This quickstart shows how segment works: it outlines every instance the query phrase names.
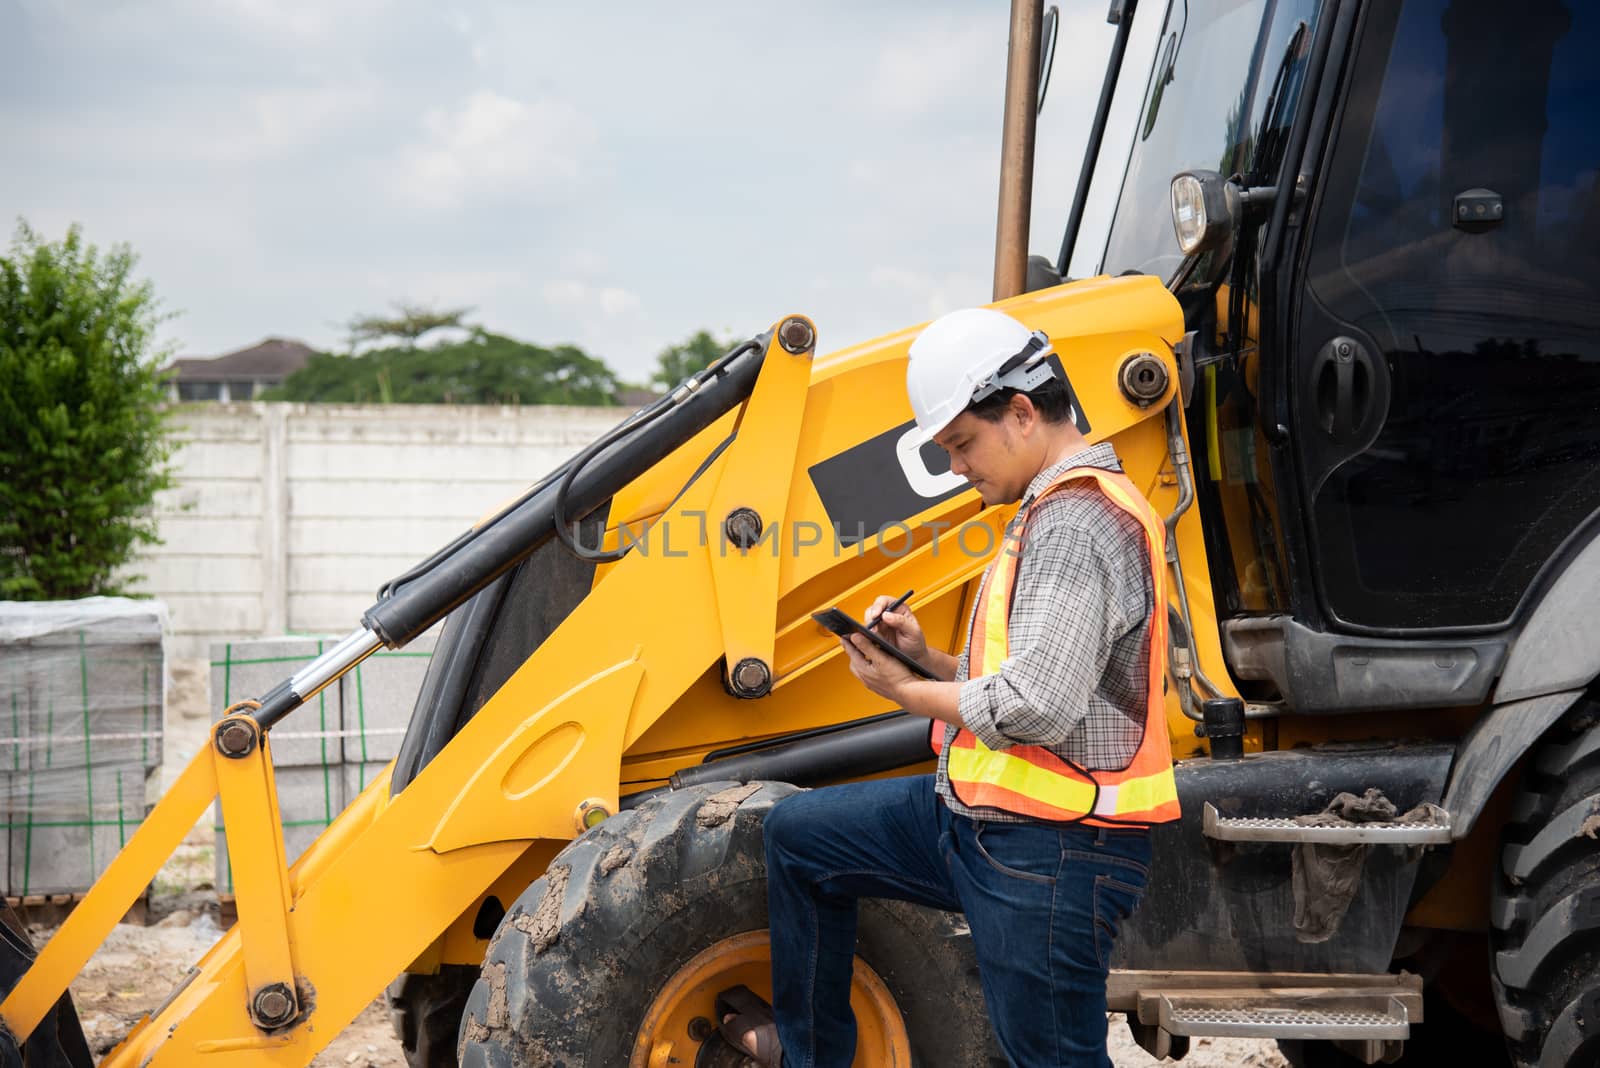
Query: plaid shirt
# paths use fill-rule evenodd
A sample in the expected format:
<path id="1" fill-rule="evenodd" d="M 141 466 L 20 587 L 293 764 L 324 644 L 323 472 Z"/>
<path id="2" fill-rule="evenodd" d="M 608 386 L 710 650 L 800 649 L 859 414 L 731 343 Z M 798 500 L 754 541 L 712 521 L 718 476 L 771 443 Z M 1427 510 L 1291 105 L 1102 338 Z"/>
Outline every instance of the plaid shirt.
<path id="1" fill-rule="evenodd" d="M 968 729 L 989 748 L 999 750 L 1018 744 L 1038 745 L 1089 770 L 1120 770 L 1130 764 L 1141 739 L 1145 719 L 1153 590 L 1148 550 L 1142 526 L 1089 482 L 1056 491 L 1035 508 L 1022 535 L 1022 550 L 1008 630 L 1010 656 L 992 673 L 969 680 L 968 649 L 960 653 L 956 680 L 962 682 L 958 710 Z M 1111 445 L 1101 442 L 1045 470 L 1033 479 L 1008 533 L 1014 533 L 1030 503 L 1053 480 L 1068 468 L 1090 466 L 1121 472 L 1121 466 Z M 955 798 L 948 779 L 947 758 L 957 729 L 947 724 L 935 788 L 953 812 L 993 822 L 1032 822 L 1028 818 L 992 809 L 971 809 Z"/>

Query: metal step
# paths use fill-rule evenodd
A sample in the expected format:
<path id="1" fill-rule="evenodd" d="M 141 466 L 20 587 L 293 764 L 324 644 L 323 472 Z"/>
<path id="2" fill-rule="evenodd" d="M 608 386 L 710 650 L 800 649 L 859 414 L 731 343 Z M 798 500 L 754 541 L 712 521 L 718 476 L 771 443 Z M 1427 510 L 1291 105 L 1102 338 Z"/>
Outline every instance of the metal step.
<path id="1" fill-rule="evenodd" d="M 1332 1042 L 1360 1063 L 1392 1062 L 1403 1049 L 1411 1024 L 1423 1022 L 1422 980 L 1411 973 L 1206 972 L 1194 971 L 1113 970 L 1107 980 L 1108 1007 L 1126 1013 L 1134 1037 L 1152 1056 L 1161 1057 L 1178 1049 L 1193 1036 L 1246 1037 L 1318 1040 Z"/>
<path id="2" fill-rule="evenodd" d="M 1215 840 L 1297 843 L 1317 843 L 1343 845 L 1365 844 L 1412 845 L 1447 844 L 1452 841 L 1449 818 L 1425 823 L 1353 823 L 1341 826 L 1307 826 L 1299 824 L 1292 818 L 1223 817 L 1212 803 L 1206 802 L 1203 807 L 1203 834 Z"/>
<path id="3" fill-rule="evenodd" d="M 1402 998 L 1391 995 L 1298 995 L 1290 991 L 1246 993 L 1209 992 L 1201 995 L 1163 995 L 1158 999 L 1156 1024 L 1173 1035 L 1318 1040 L 1403 1040 L 1409 1036 L 1410 1015 Z"/>

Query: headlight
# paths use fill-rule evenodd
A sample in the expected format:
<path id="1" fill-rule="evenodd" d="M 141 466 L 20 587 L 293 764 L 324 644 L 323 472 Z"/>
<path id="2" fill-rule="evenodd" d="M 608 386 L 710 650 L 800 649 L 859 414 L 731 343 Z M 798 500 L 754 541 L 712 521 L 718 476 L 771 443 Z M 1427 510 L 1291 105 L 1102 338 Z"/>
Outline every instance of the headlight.
<path id="1" fill-rule="evenodd" d="M 1171 182 L 1171 210 L 1176 239 L 1182 252 L 1187 256 L 1219 245 L 1231 232 L 1235 221 L 1233 205 L 1230 201 L 1228 183 L 1216 172 L 1194 171 L 1179 173 Z"/>
<path id="2" fill-rule="evenodd" d="M 1199 247 L 1207 228 L 1207 214 L 1204 201 L 1204 191 L 1201 181 L 1193 174 L 1180 174 L 1171 182 L 1171 203 L 1173 223 L 1179 247 L 1184 254 L 1191 254 Z"/>

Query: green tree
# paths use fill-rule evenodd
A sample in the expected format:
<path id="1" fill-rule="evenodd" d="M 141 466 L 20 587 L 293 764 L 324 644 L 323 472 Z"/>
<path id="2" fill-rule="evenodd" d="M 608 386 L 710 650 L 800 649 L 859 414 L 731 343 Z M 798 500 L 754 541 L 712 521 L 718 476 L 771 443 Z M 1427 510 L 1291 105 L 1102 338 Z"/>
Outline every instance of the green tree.
<path id="1" fill-rule="evenodd" d="M 320 353 L 268 394 L 264 399 L 310 402 L 379 403 L 613 405 L 619 384 L 615 374 L 602 361 L 573 346 L 543 347 L 476 328 L 467 339 L 423 348 L 384 348 L 353 356 Z"/>
<path id="2" fill-rule="evenodd" d="M 61 242 L 46 242 L 20 221 L 8 256 L 0 257 L 0 450 L 0 599 L 67 599 L 118 592 L 135 577 L 123 572 L 141 546 L 158 542 L 152 506 L 156 493 L 172 484 L 169 462 L 173 448 L 165 421 L 161 367 L 171 353 L 155 348 L 154 334 L 162 317 L 150 282 L 133 280 L 136 256 L 122 244 L 102 255 L 73 225 Z"/>
<path id="3" fill-rule="evenodd" d="M 691 375 L 707 367 L 731 348 L 733 343 L 720 341 L 706 330 L 701 330 L 685 341 L 665 348 L 657 357 L 657 367 L 651 378 L 651 382 L 665 389 L 672 389 Z"/>
<path id="4" fill-rule="evenodd" d="M 436 309 L 428 305 L 397 300 L 392 306 L 395 314 L 391 316 L 356 316 L 346 324 L 351 351 L 364 343 L 399 339 L 403 348 L 415 348 L 422 335 L 441 328 L 469 328 L 463 319 L 474 310 L 470 307 L 450 309 Z"/>

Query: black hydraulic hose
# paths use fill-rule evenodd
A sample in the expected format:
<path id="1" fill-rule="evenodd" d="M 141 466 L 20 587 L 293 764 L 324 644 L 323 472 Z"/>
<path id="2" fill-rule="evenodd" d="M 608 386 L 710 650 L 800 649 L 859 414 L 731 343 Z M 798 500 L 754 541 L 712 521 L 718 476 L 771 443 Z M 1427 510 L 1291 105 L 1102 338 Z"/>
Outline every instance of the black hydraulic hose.
<path id="1" fill-rule="evenodd" d="M 567 469 L 567 474 L 557 486 L 555 531 L 564 548 L 579 559 L 596 563 L 618 561 L 631 550 L 631 545 L 625 543 L 613 550 L 591 550 L 580 543 L 567 511 L 566 494 L 581 467 L 582 460 L 576 459 Z M 705 473 L 734 441 L 737 434 L 730 434 L 711 451 L 674 496 L 667 506 L 669 511 L 690 487 Z M 640 534 L 640 540 L 648 533 L 648 529 Z"/>
<path id="2" fill-rule="evenodd" d="M 821 734 L 813 734 L 683 769 L 671 776 L 671 786 L 630 794 L 621 801 L 624 809 L 632 808 L 653 796 L 706 782 L 772 780 L 807 786 L 894 770 L 934 759 L 929 740 L 929 719 L 901 713 L 876 717 Z"/>
<path id="3" fill-rule="evenodd" d="M 580 545 L 569 523 L 584 518 L 583 513 L 572 517 L 569 513 L 567 497 L 573 483 L 585 464 L 608 447 L 622 434 L 629 433 L 670 411 L 673 398 L 677 395 L 675 391 L 585 448 L 564 469 L 565 473 L 558 482 L 555 503 L 555 533 L 565 548 L 579 559 L 595 562 L 611 562 L 622 558 L 631 547 L 624 545 L 615 550 L 590 550 Z M 690 377 L 679 389 L 694 389 L 730 362 L 747 352 L 766 347 L 762 339 L 754 338 L 742 343 L 699 373 Z M 733 441 L 731 434 L 710 453 L 675 496 L 669 508 L 689 489 Z"/>
<path id="4" fill-rule="evenodd" d="M 519 497 L 502 508 L 500 512 L 486 520 L 481 526 L 464 531 L 454 539 L 405 572 L 385 582 L 377 591 L 377 598 L 382 599 L 388 597 L 398 588 L 430 570 L 471 540 L 485 527 L 497 522 L 546 486 L 563 470 L 558 468 L 527 488 Z"/>
<path id="5" fill-rule="evenodd" d="M 1085 153 L 1057 265 L 1057 272 L 1063 278 L 1067 278 L 1071 258 L 1085 212 L 1089 189 L 1096 166 L 1133 23 L 1137 0 L 1114 0 L 1109 18 L 1117 22 L 1117 32 L 1112 47 Z"/>
<path id="6" fill-rule="evenodd" d="M 366 611 L 362 625 L 390 648 L 403 646 L 555 535 L 558 479 L 547 479 L 515 506 L 478 530 L 430 569 L 398 587 Z M 586 515 L 678 447 L 744 401 L 753 389 L 766 345 L 764 337 L 757 348 L 743 348 L 738 355 L 714 365 L 713 372 L 661 401 L 662 411 L 629 421 L 629 433 L 610 437 L 606 447 L 585 458 L 570 483 L 565 502 L 573 515 Z M 570 473 L 566 465 L 558 473 Z"/>
<path id="7" fill-rule="evenodd" d="M 427 761 L 442 748 L 458 729 L 458 715 L 466 701 L 467 691 L 485 641 L 493 625 L 513 576 L 509 571 L 488 584 L 447 620 L 435 654 L 430 658 L 407 733 L 402 740 L 391 779 L 391 796 L 416 777 Z"/>

